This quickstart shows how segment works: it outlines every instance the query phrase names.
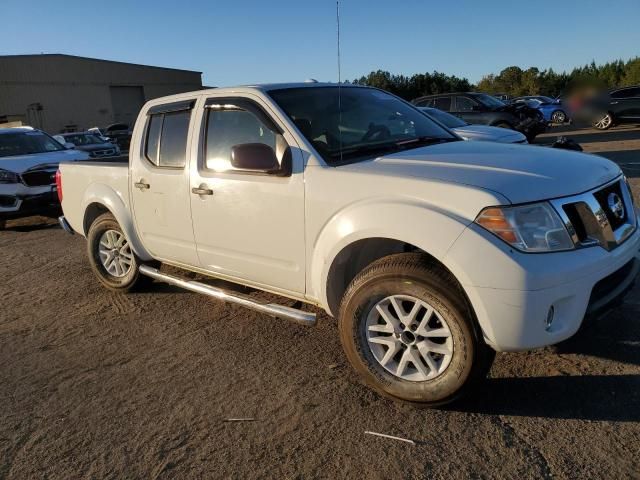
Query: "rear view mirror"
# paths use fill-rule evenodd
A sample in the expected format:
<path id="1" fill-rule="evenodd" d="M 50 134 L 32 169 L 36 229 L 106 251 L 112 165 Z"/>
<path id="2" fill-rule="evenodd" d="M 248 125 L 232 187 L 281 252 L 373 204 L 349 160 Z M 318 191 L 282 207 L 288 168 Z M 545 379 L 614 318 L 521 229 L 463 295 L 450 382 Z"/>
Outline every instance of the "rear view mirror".
<path id="1" fill-rule="evenodd" d="M 268 145 L 260 143 L 247 143 L 233 146 L 231 153 L 231 164 L 235 169 L 266 173 L 277 173 L 280 169 L 280 165 L 273 149 Z"/>
<path id="2" fill-rule="evenodd" d="M 65 148 L 68 149 L 75 149 L 75 144 L 74 144 L 70 142 L 65 142 L 64 145 Z"/>

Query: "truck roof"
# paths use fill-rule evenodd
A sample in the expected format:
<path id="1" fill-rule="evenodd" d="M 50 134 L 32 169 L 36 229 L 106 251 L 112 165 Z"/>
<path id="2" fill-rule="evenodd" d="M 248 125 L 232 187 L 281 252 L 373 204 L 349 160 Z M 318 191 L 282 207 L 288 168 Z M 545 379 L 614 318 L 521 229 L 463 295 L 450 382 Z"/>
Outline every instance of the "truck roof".
<path id="1" fill-rule="evenodd" d="M 167 101 L 180 99 L 197 94 L 205 94 L 210 93 L 221 94 L 248 93 L 254 91 L 265 92 L 293 88 L 306 88 L 335 87 L 340 86 L 344 88 L 367 88 L 364 86 L 349 84 L 342 84 L 326 82 L 306 81 L 308 82 L 279 83 L 265 84 L 255 84 L 226 87 L 213 88 L 181 93 L 149 100 L 154 104 L 163 103 Z"/>

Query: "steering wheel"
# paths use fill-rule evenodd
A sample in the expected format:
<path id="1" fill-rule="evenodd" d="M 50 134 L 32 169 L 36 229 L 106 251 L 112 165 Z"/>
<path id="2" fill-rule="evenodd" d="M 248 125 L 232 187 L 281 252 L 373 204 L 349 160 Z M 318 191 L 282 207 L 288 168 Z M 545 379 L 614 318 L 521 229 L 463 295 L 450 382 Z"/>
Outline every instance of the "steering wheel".
<path id="1" fill-rule="evenodd" d="M 386 125 L 377 125 L 373 123 L 370 123 L 366 132 L 361 139 L 361 141 L 374 140 L 380 140 L 391 137 L 391 133 L 389 129 Z"/>

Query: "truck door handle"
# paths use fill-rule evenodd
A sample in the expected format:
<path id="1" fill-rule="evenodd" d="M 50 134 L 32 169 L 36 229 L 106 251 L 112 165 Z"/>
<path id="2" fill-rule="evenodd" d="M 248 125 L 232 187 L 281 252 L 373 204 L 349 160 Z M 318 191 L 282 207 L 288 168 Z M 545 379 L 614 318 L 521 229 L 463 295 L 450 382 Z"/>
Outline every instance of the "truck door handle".
<path id="1" fill-rule="evenodd" d="M 192 192 L 193 194 L 202 195 L 213 195 L 213 190 L 210 189 L 205 185 L 204 184 L 197 187 L 192 188 Z"/>
<path id="2" fill-rule="evenodd" d="M 134 184 L 135 187 L 140 189 L 141 190 L 149 189 L 150 188 L 150 184 L 145 183 L 141 178 L 141 180 L 135 183 Z"/>
<path id="3" fill-rule="evenodd" d="M 609 103 L 612 105 L 617 104 L 620 102 L 616 101 L 613 101 Z"/>

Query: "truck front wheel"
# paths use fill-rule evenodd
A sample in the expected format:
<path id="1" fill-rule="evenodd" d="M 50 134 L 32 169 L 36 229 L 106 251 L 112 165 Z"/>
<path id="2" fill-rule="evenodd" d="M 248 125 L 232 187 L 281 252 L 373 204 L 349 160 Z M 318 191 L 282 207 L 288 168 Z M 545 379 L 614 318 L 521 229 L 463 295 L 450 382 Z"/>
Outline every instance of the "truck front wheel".
<path id="1" fill-rule="evenodd" d="M 480 330 L 473 319 L 458 287 L 447 272 L 423 255 L 416 253 L 406 253 L 385 257 L 371 264 L 352 281 L 344 295 L 340 310 L 339 324 L 340 336 L 347 358 L 366 384 L 381 393 L 396 399 L 431 406 L 446 404 L 458 398 L 471 386 L 487 374 L 496 353 L 484 343 Z"/>
<path id="2" fill-rule="evenodd" d="M 127 238 L 113 215 L 109 213 L 101 214 L 91 225 L 87 237 L 88 256 L 92 269 L 102 284 L 111 290 L 125 292 L 131 290 L 148 277 L 140 276 L 139 269 L 140 261 L 132 250 Z"/>

